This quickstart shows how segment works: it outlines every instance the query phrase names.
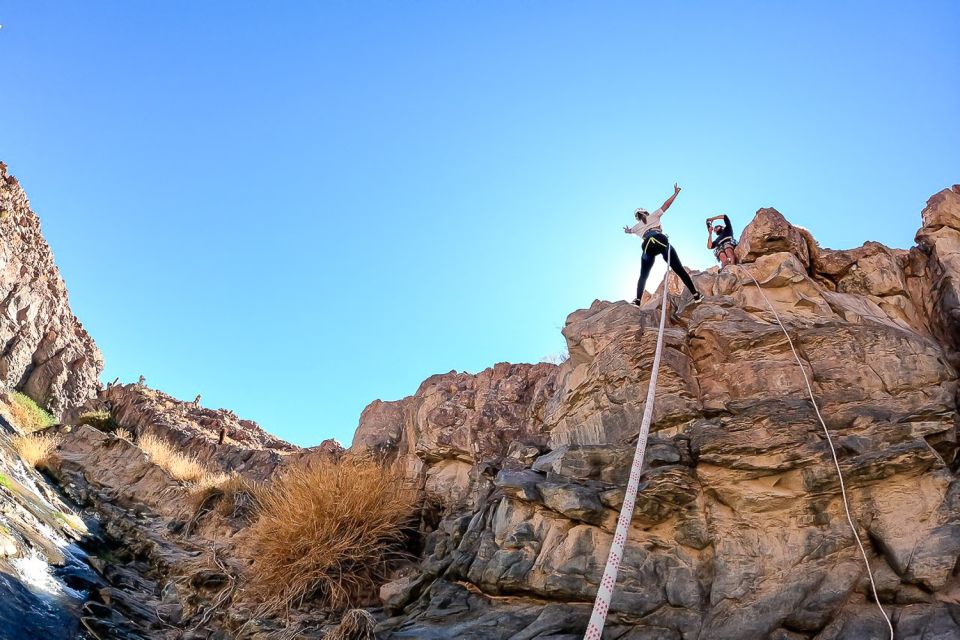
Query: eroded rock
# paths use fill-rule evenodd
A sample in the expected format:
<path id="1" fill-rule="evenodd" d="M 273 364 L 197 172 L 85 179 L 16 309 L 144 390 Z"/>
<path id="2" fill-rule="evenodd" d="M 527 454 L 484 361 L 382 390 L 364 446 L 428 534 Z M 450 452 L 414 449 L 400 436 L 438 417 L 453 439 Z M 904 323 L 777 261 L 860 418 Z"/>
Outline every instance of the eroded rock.
<path id="1" fill-rule="evenodd" d="M 65 285 L 54 262 L 53 255 L 40 230 L 40 223 L 17 179 L 8 174 L 6 165 L 0 162 L 0 340 L 5 346 L 0 356 L 0 381 L 9 389 L 21 390 L 59 417 L 67 410 L 84 402 L 97 391 L 103 362 L 99 349 L 70 309 Z"/>
<path id="2" fill-rule="evenodd" d="M 955 610 L 960 539 L 956 346 L 956 239 L 960 191 L 955 187 L 930 199 L 916 248 L 904 252 L 873 243 L 846 252 L 820 248 L 806 230 L 793 226 L 775 209 L 762 209 L 745 229 L 738 251 L 744 267 L 694 275 L 709 301 L 693 307 L 674 307 L 667 329 L 652 427 L 635 513 L 611 611 L 611 638 L 885 638 L 886 625 L 871 601 L 863 564 L 847 523 L 829 448 L 806 394 L 806 383 L 788 342 L 767 305 L 770 300 L 789 331 L 835 443 L 859 535 L 865 543 L 884 605 L 907 637 L 960 637 Z M 386 638 L 437 637 L 446 619 L 452 629 L 475 622 L 472 638 L 510 637 L 481 625 L 483 607 L 513 616 L 525 605 L 560 600 L 589 608 L 603 569 L 624 491 L 647 390 L 658 322 L 657 293 L 642 307 L 600 301 L 569 316 L 564 332 L 571 358 L 559 366 L 541 369 L 532 387 L 528 370 L 499 367 L 472 377 L 457 373 L 431 379 L 410 399 L 372 405 L 361 419 L 357 443 L 366 446 L 375 431 L 415 477 L 429 477 L 433 468 L 454 457 L 462 464 L 498 469 L 493 484 L 462 486 L 462 499 L 448 501 L 446 514 L 427 546 L 421 572 L 438 586 L 450 581 L 470 585 L 468 611 L 434 609 L 438 592 L 430 589 L 381 626 Z M 517 390 L 506 403 L 461 392 L 492 379 Z M 581 637 L 584 620 L 558 617 L 551 633 Z M 498 436 L 498 446 L 474 446 L 491 435 Z M 535 446 L 538 455 L 504 455 Z M 483 421 L 484 412 L 509 419 Z"/>

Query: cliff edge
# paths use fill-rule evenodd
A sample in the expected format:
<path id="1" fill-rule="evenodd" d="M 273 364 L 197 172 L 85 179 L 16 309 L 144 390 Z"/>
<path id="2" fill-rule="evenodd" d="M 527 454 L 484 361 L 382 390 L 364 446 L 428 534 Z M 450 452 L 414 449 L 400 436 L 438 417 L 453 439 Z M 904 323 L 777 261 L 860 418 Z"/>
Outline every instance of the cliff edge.
<path id="1" fill-rule="evenodd" d="M 0 345 L 0 381 L 6 388 L 22 391 L 45 407 L 58 419 L 70 409 L 83 403 L 99 389 L 99 377 L 103 367 L 103 359 L 97 346 L 70 309 L 66 287 L 54 262 L 52 251 L 41 233 L 39 219 L 32 211 L 27 197 L 16 178 L 8 174 L 6 165 L 0 162 Z"/>

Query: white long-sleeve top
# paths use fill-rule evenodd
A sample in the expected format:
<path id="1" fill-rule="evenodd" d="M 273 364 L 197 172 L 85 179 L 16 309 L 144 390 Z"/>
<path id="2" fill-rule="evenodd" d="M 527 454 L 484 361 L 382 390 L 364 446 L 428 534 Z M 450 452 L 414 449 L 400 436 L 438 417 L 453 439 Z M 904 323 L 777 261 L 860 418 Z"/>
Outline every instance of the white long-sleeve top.
<path id="1" fill-rule="evenodd" d="M 637 235 L 642 238 L 647 231 L 654 230 L 662 231 L 660 220 L 664 213 L 663 209 L 661 208 L 647 215 L 647 223 L 639 222 L 629 229 L 629 233 Z"/>

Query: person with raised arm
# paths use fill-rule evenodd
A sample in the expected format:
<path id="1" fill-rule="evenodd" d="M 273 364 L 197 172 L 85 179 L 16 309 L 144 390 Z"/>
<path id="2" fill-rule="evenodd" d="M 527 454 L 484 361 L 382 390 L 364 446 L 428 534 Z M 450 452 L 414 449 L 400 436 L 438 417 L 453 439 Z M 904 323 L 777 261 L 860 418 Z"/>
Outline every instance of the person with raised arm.
<path id="1" fill-rule="evenodd" d="M 663 256 L 668 265 L 678 276 L 693 296 L 693 301 L 697 303 L 703 300 L 703 296 L 696 288 L 673 247 L 669 245 L 668 237 L 663 233 L 661 225 L 661 218 L 673 203 L 680 191 L 680 187 L 675 182 L 674 193 L 665 201 L 661 207 L 652 213 L 643 208 L 637 208 L 635 212 L 637 224 L 631 227 L 625 226 L 624 233 L 638 235 L 642 240 L 641 274 L 638 281 L 636 297 L 632 304 L 640 305 L 647 278 L 657 256 Z"/>

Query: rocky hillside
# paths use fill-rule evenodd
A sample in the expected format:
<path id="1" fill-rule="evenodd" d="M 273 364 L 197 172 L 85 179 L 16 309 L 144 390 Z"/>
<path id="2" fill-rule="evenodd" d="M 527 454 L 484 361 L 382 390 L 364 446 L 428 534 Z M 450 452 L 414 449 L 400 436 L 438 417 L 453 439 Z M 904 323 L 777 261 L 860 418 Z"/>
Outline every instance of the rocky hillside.
<path id="1" fill-rule="evenodd" d="M 775 638 L 781 640 L 886 638 L 886 626 L 869 597 L 865 571 L 843 513 L 830 454 L 788 345 L 749 275 L 734 269 L 695 276 L 708 301 L 689 307 L 677 287 L 666 339 L 647 463 L 607 633 L 610 638 Z M 375 402 L 363 413 L 353 448 L 379 451 L 403 464 L 443 508 L 417 571 L 383 587 L 389 619 L 380 625 L 384 638 L 579 638 L 585 628 L 623 496 L 650 373 L 658 319 L 655 294 L 644 308 L 600 301 L 569 316 L 564 331 L 571 358 L 561 365 L 499 365 L 473 376 L 454 372 L 425 380 L 416 394 L 398 402 Z M 824 249 L 773 209 L 762 209 L 744 231 L 738 254 L 783 318 L 800 352 L 829 427 L 834 435 L 858 528 L 868 550 L 882 601 L 893 617 L 899 638 L 960 638 L 960 484 L 957 453 L 958 410 L 957 359 L 960 304 L 960 186 L 930 198 L 914 249 L 896 251 L 873 242 L 846 252 Z"/>
<path id="2" fill-rule="evenodd" d="M 301 449 L 266 432 L 254 421 L 242 419 L 229 410 L 203 408 L 198 401 L 184 402 L 164 393 L 139 384 L 115 385 L 111 384 L 73 413 L 75 418 L 87 412 L 107 412 L 121 425 L 133 434 L 153 432 L 176 445 L 179 450 L 206 461 L 213 467 L 223 471 L 235 471 L 258 480 L 266 479 L 275 471 L 284 456 Z"/>
<path id="3" fill-rule="evenodd" d="M 642 307 L 601 301 L 569 315 L 564 331 L 570 358 L 560 365 L 499 364 L 477 374 L 451 372 L 431 377 L 409 398 L 367 406 L 348 453 L 331 441 L 301 450 L 228 411 L 208 409 L 135 383 L 97 389 L 100 355 L 67 308 L 65 290 L 21 190 L 3 169 L 0 253 L 4 258 L 7 346 L 0 358 L 6 381 L 51 407 L 66 423 L 45 430 L 57 443 L 38 473 L 22 462 L 13 443 L 21 427 L 0 419 L 0 637 L 217 639 L 362 638 L 333 631 L 341 614 L 305 601 L 279 617 L 262 609 L 247 587 L 252 554 L 248 538 L 257 492 L 289 466 L 370 453 L 400 467 L 424 492 L 417 533 L 409 539 L 410 561 L 396 565 L 391 581 L 357 601 L 375 616 L 378 639 L 578 640 L 583 635 L 620 508 L 646 397 L 659 317 L 656 294 Z M 898 640 L 960 639 L 960 463 L 958 455 L 960 336 L 960 185 L 930 198 L 913 249 L 897 251 L 872 242 L 852 250 L 827 250 L 774 209 L 761 209 L 743 232 L 738 250 L 744 268 L 694 275 L 707 300 L 693 306 L 674 280 L 647 462 L 605 638 L 624 640 L 666 639 L 879 640 L 888 637 L 844 514 L 830 451 L 806 394 L 802 373 L 752 274 L 793 337 L 837 447 L 853 514 Z M 185 481 L 144 453 L 142 435 L 158 436 L 222 477 L 215 482 Z"/>
<path id="4" fill-rule="evenodd" d="M 31 211 L 28 199 L 16 178 L 8 174 L 6 165 L 0 162 L 0 300 L 0 341 L 4 345 L 0 355 L 0 383 L 9 389 L 21 390 L 47 408 L 56 416 L 88 399 L 100 387 L 99 378 L 104 364 L 99 350 L 70 309 L 65 285 L 54 263 L 52 252 L 41 233 L 39 218 Z"/>

